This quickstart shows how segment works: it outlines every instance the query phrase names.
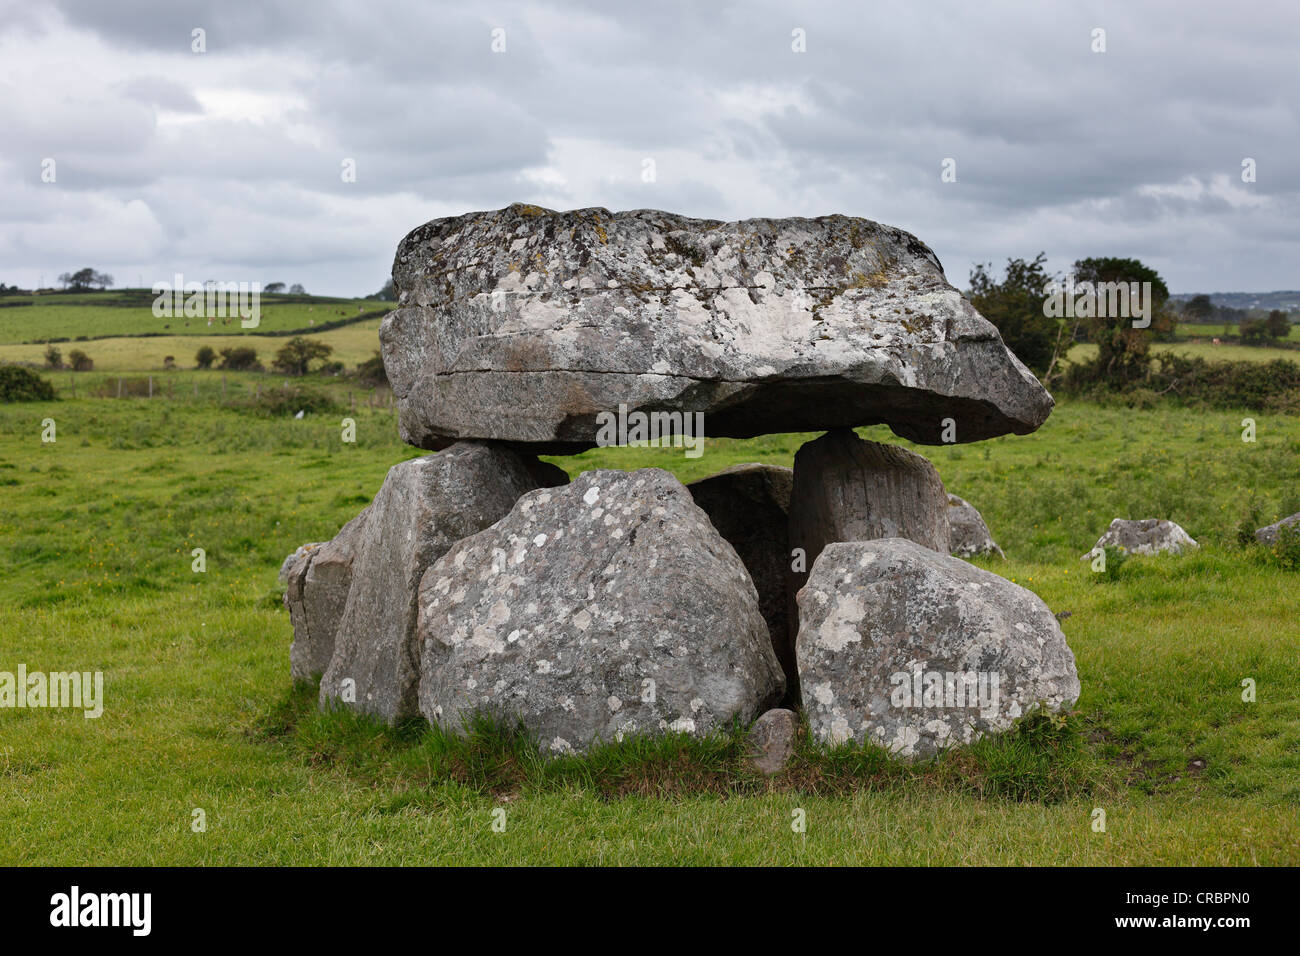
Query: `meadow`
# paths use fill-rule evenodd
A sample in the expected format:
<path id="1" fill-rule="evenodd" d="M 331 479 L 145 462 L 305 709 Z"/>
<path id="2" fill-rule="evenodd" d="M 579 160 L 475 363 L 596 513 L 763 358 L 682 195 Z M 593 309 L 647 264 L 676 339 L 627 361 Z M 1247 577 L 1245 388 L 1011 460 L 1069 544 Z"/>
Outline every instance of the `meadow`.
<path id="1" fill-rule="evenodd" d="M 1017 732 L 910 767 L 869 748 L 803 748 L 788 772 L 767 781 L 745 770 L 740 731 L 702 743 L 675 738 L 608 748 L 584 758 L 542 762 L 516 734 L 490 727 L 463 741 L 412 724 L 393 729 L 314 708 L 314 688 L 289 681 L 290 626 L 276 575 L 282 558 L 302 542 L 327 539 L 372 498 L 390 465 L 420 453 L 400 443 L 392 411 L 346 380 L 309 376 L 305 385 L 336 403 L 296 419 L 263 399 L 286 385 L 277 375 L 170 371 L 153 399 L 93 396 L 111 389 L 112 371 L 79 374 L 51 373 L 59 400 L 0 406 L 0 671 L 103 670 L 104 714 L 95 720 L 69 710 L 0 710 L 0 864 L 334 864 L 537 863 L 1295 865 L 1300 861 L 1300 575 L 1237 533 L 1300 510 L 1300 420 L 1293 416 L 1161 406 L 1143 411 L 1064 400 L 1037 433 L 960 446 L 914 447 L 877 426 L 860 434 L 913 447 L 934 462 L 948 488 L 979 507 L 1008 558 L 976 562 L 1035 591 L 1057 612 L 1078 664 L 1083 696 L 1066 722 L 1027 721 Z M 788 465 L 807 434 L 709 440 L 698 460 L 675 449 L 599 449 L 554 461 L 574 475 L 591 468 L 665 467 L 687 482 L 745 460 Z M 1187 557 L 1132 558 L 1098 575 L 1081 558 L 1114 517 L 1171 517 L 1203 545 Z M 342 416 L 356 419 L 356 443 L 341 441 Z M 141 371 L 153 360 L 122 357 L 122 372 Z M 1243 418 L 1256 420 L 1256 442 L 1242 441 Z M 378 344 L 358 337 L 354 353 L 366 359 Z M 206 571 L 192 571 L 192 549 L 205 549 Z M 56 442 L 41 441 L 45 418 L 56 422 Z M 792 831 L 794 810 L 806 813 L 806 832 Z"/>

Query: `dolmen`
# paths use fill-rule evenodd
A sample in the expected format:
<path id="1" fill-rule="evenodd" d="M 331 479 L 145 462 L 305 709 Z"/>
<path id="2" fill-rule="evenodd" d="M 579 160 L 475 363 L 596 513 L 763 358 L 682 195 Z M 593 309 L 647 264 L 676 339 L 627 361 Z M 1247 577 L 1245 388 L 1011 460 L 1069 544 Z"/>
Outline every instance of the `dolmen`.
<path id="1" fill-rule="evenodd" d="M 709 734 L 756 722 L 762 772 L 776 772 L 799 711 L 817 741 L 879 745 L 904 758 L 920 758 L 1007 728 L 1024 713 L 1072 707 L 1080 691 L 1074 660 L 1055 617 L 1035 594 L 953 555 L 1001 554 L 976 511 L 977 528 L 925 458 L 902 447 L 863 440 L 852 429 L 878 424 L 919 445 L 969 442 L 1038 429 L 1052 410 L 1052 398 L 945 276 L 935 253 L 907 232 L 857 217 L 701 221 L 658 211 L 552 210 L 520 205 L 431 221 L 400 243 L 392 271 L 400 306 L 381 323 L 380 340 L 404 441 L 431 453 L 391 467 L 373 501 L 328 542 L 303 545 L 280 569 L 294 633 L 289 662 L 294 679 L 319 679 L 320 706 L 348 708 L 393 723 L 416 717 L 460 733 L 477 714 L 521 725 L 551 754 L 576 753 L 632 735 Z M 800 431 L 825 432 L 798 450 L 793 469 L 758 464 L 738 465 L 686 486 L 665 470 L 567 472 L 540 459 L 610 444 L 613 420 L 650 424 L 650 437 L 743 437 Z"/>

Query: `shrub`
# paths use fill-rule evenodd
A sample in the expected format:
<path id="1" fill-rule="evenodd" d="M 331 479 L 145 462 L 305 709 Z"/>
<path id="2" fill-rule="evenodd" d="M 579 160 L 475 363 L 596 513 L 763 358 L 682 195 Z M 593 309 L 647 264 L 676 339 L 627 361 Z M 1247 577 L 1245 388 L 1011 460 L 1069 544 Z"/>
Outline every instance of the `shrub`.
<path id="1" fill-rule="evenodd" d="M 222 360 L 219 368 L 231 370 L 254 370 L 261 369 L 261 364 L 258 360 L 256 350 L 250 347 L 229 347 L 221 350 Z"/>
<path id="2" fill-rule="evenodd" d="M 46 365 L 53 369 L 59 369 L 63 367 L 61 351 L 53 345 L 48 345 L 44 354 Z"/>
<path id="3" fill-rule="evenodd" d="M 1269 549 L 1270 556 L 1273 563 L 1286 570 L 1300 570 L 1300 526 L 1292 525 L 1285 525 L 1278 529 L 1276 539 Z"/>
<path id="4" fill-rule="evenodd" d="M 270 416 L 293 416 L 302 411 L 308 414 L 334 412 L 340 409 L 327 394 L 287 384 L 284 388 L 270 389 L 262 393 L 252 400 L 251 404 L 254 410 Z"/>
<path id="5" fill-rule="evenodd" d="M 1168 352 L 1157 353 L 1158 368 L 1152 368 L 1143 380 L 1124 385 L 1094 379 L 1092 366 L 1071 366 L 1064 379 L 1064 390 L 1076 395 L 1096 397 L 1102 389 L 1140 406 L 1149 406 L 1153 397 L 1223 408 L 1247 408 L 1285 412 L 1294 409 L 1300 390 L 1300 364 L 1286 359 L 1277 359 L 1269 362 L 1239 361 L 1209 361 L 1200 357 L 1187 357 Z"/>
<path id="6" fill-rule="evenodd" d="M 80 372 L 84 372 L 93 370 L 93 360 L 83 351 L 79 349 L 74 349 L 69 352 L 69 365 L 73 371 Z"/>
<path id="7" fill-rule="evenodd" d="M 0 402 L 41 401 L 53 400 L 55 396 L 54 388 L 50 383 L 29 369 L 13 365 L 0 365 Z"/>
<path id="8" fill-rule="evenodd" d="M 199 348 L 195 355 L 196 367 L 200 369 L 210 369 L 217 356 L 215 351 L 211 346 L 205 345 Z"/>
<path id="9" fill-rule="evenodd" d="M 377 350 L 372 358 L 358 364 L 357 370 L 360 381 L 371 386 L 383 386 L 387 387 L 389 383 L 384 364 L 380 353 Z"/>

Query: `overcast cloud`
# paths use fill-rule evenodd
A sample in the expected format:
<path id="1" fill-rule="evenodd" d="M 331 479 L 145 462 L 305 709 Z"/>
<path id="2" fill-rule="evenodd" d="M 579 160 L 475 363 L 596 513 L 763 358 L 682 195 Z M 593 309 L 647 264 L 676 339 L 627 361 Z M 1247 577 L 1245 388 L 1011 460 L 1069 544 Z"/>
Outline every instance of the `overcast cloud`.
<path id="1" fill-rule="evenodd" d="M 686 2 L 441 3 L 424 0 L 171 0 L 55 0 L 41 4 L 0 0 L 0 281 L 30 286 L 87 265 L 114 275 L 120 287 L 171 278 L 300 282 L 315 294 L 360 295 L 380 289 L 401 236 L 428 219 L 525 201 L 551 207 L 659 208 L 714 219 L 843 213 L 900 225 L 934 247 L 954 284 L 964 286 L 972 264 L 1047 251 L 1053 270 L 1089 255 L 1134 256 L 1157 268 L 1173 291 L 1259 291 L 1300 288 L 1300 6 L 1293 3 L 911 2 L 742 3 Z M 956 182 L 940 181 L 945 158 L 956 161 Z M 193 29 L 205 30 L 206 52 L 192 53 Z M 1106 53 L 1092 52 L 1096 27 L 1105 28 Z M 1242 182 L 1245 158 L 1256 162 L 1256 182 Z M 355 160 L 356 182 L 342 181 L 344 160 Z M 794 30 L 805 31 L 806 53 L 792 50 Z M 56 180 L 42 181 L 43 161 L 53 158 Z M 491 50 L 497 28 L 504 30 L 505 52 Z"/>

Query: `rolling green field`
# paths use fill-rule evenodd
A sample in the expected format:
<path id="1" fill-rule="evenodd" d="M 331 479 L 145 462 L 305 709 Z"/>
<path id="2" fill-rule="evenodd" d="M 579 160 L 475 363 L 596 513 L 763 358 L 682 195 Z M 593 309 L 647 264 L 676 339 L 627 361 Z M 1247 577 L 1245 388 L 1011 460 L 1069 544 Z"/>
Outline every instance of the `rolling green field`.
<path id="1" fill-rule="evenodd" d="M 238 315 L 208 319 L 197 317 L 156 317 L 152 311 L 153 295 L 140 289 L 107 292 L 46 294 L 37 296 L 7 296 L 0 298 L 0 344 L 16 344 L 82 336 L 94 339 L 112 336 L 238 334 L 254 331 L 242 329 Z M 257 331 L 266 332 L 306 329 L 329 322 L 340 322 L 361 313 L 390 308 L 394 304 L 375 300 L 363 300 L 271 294 L 260 297 Z M 23 302 L 32 303 L 24 306 L 14 304 Z"/>
<path id="2" fill-rule="evenodd" d="M 1036 591 L 1063 620 L 1084 688 L 1073 718 L 1059 731 L 1037 727 L 909 769 L 873 752 L 804 752 L 789 773 L 766 782 L 742 770 L 736 738 L 697 745 L 678 741 L 541 765 L 501 739 L 457 746 L 410 727 L 394 731 L 313 709 L 311 688 L 293 688 L 287 674 L 291 629 L 275 576 L 282 558 L 302 542 L 329 538 L 373 496 L 390 465 L 419 453 L 398 441 L 392 412 L 357 402 L 357 443 L 339 440 L 347 383 L 311 380 L 340 403 L 338 410 L 294 419 L 261 411 L 251 396 L 280 385 L 275 377 L 231 372 L 224 402 L 216 373 L 182 372 L 154 399 L 68 397 L 70 373 L 53 374 L 61 401 L 0 406 L 0 670 L 103 670 L 106 697 L 101 718 L 60 710 L 0 710 L 0 864 L 623 863 L 1300 864 L 1300 575 L 1237 543 L 1236 531 L 1300 510 L 1300 421 L 1293 417 L 1167 409 L 1143 411 L 1064 403 L 1035 435 L 918 450 L 934 461 L 948 487 L 980 507 L 1009 560 L 982 564 Z M 746 441 L 712 440 L 699 460 L 672 449 L 603 449 L 554 460 L 573 474 L 594 467 L 664 466 L 687 481 L 745 460 L 788 464 L 806 436 L 784 435 Z M 1104 576 L 1079 559 L 1115 516 L 1173 518 L 1204 545 L 1183 558 L 1134 558 Z M 1240 440 L 1245 415 L 1257 420 L 1258 441 Z M 194 547 L 206 549 L 206 573 L 190 570 Z M 55 419 L 57 441 L 41 442 L 43 419 Z M 791 831 L 794 810 L 806 811 L 807 832 Z M 1242 701 L 1242 680 L 1256 683 L 1257 700 Z M 1093 831 L 1094 810 L 1106 811 L 1106 831 Z M 493 830 L 496 808 L 505 809 L 506 831 Z M 861 434 L 894 441 L 885 428 Z"/>
<path id="3" fill-rule="evenodd" d="M 217 351 L 234 346 L 256 348 L 259 359 L 268 365 L 277 350 L 288 340 L 284 337 L 259 334 L 250 331 L 237 335 L 202 335 L 131 337 L 115 337 L 83 342 L 57 343 L 66 364 L 71 349 L 80 349 L 94 361 L 94 373 L 79 373 L 78 378 L 90 377 L 99 372 L 146 372 L 163 370 L 166 356 L 172 356 L 180 368 L 194 368 L 196 351 L 205 344 Z M 311 337 L 329 344 L 334 351 L 330 358 L 351 367 L 373 356 L 379 348 L 377 333 L 381 319 L 373 318 L 318 333 L 311 333 Z M 0 362 L 43 364 L 47 346 L 43 344 L 0 344 Z M 64 380 L 71 372 L 56 373 Z"/>

